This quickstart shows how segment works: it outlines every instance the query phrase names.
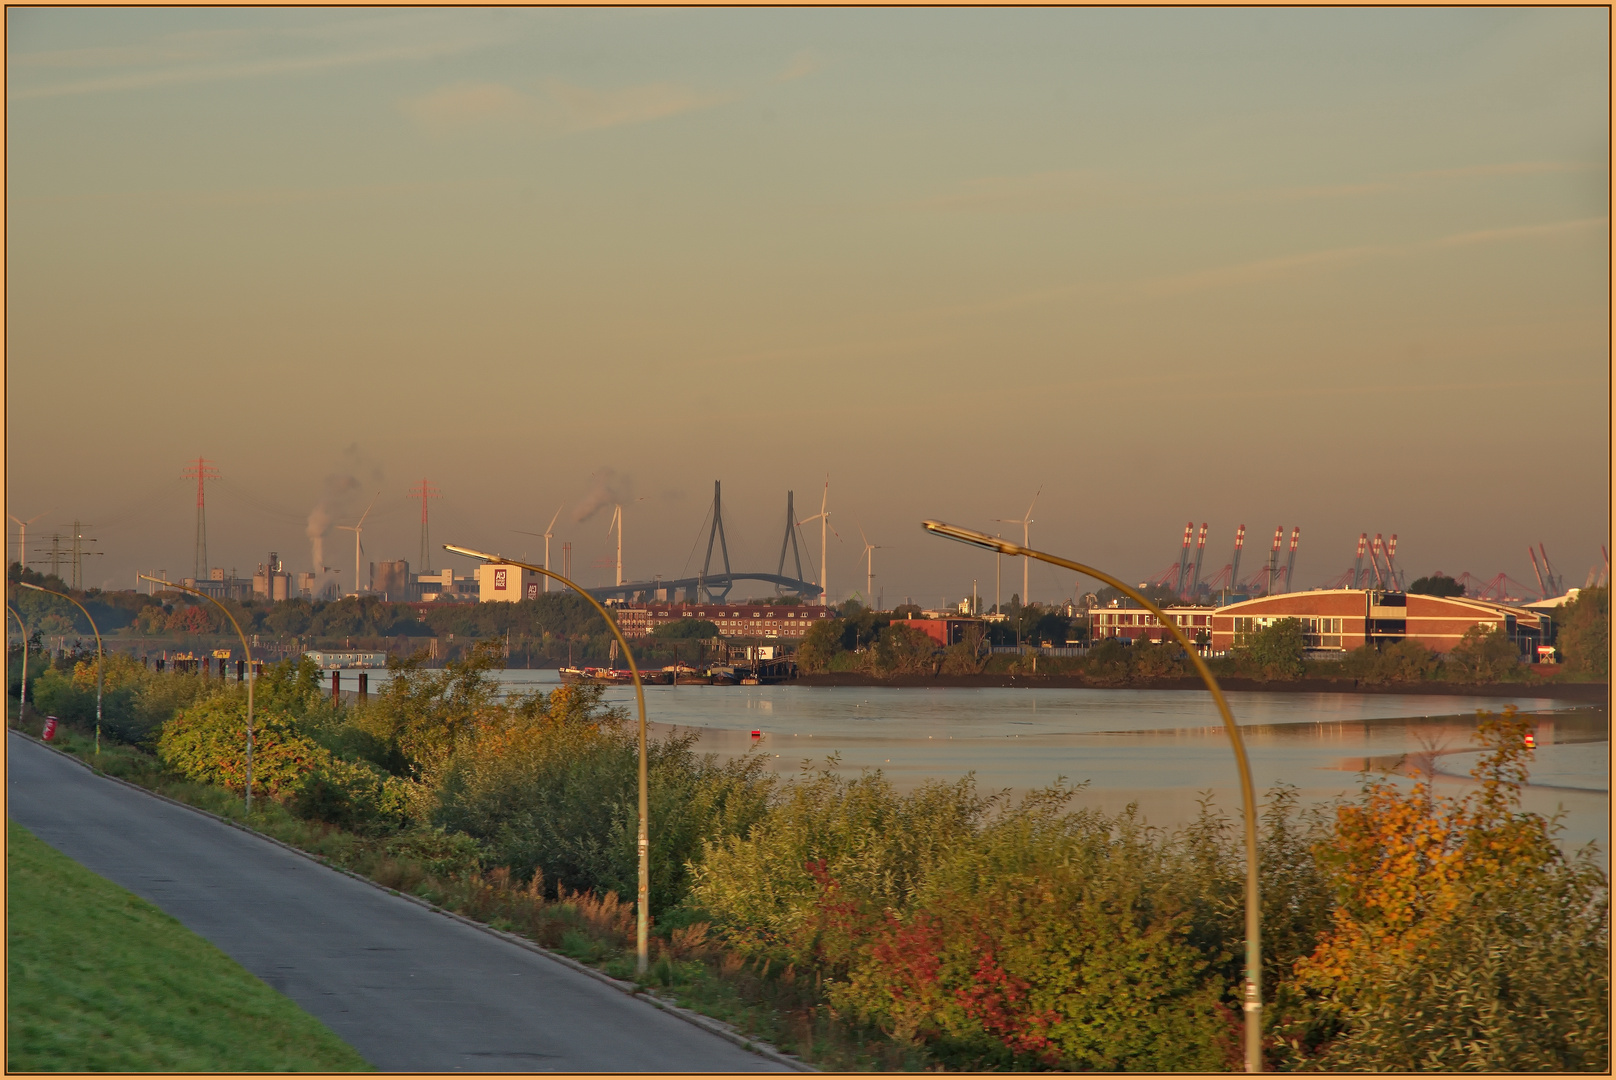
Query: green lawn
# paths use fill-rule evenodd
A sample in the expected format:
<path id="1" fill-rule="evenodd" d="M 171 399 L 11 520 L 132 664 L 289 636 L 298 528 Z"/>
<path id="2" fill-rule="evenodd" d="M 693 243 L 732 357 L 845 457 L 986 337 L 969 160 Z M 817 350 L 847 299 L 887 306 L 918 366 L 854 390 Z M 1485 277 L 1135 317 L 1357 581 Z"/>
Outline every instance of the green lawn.
<path id="1" fill-rule="evenodd" d="M 7 1071 L 370 1071 L 370 1065 L 324 1026 L 211 945 L 150 904 L 94 874 L 44 844 L 23 827 L 7 821 L 8 984 Z"/>

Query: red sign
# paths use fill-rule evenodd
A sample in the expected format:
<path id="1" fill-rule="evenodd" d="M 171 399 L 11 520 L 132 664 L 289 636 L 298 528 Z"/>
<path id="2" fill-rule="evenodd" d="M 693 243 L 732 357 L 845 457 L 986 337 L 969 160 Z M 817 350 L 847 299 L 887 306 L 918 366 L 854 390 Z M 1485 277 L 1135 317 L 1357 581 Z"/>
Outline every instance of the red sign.
<path id="1" fill-rule="evenodd" d="M 529 582 L 526 587 L 526 598 L 530 600 L 537 599 L 539 595 L 539 582 Z"/>
<path id="2" fill-rule="evenodd" d="M 45 723 L 42 737 L 45 741 L 49 741 L 53 740 L 57 727 L 57 718 L 53 716 L 48 716 Z"/>
<path id="3" fill-rule="evenodd" d="M 494 589 L 497 591 L 503 591 L 507 589 L 508 569 L 501 567 L 494 568 Z"/>

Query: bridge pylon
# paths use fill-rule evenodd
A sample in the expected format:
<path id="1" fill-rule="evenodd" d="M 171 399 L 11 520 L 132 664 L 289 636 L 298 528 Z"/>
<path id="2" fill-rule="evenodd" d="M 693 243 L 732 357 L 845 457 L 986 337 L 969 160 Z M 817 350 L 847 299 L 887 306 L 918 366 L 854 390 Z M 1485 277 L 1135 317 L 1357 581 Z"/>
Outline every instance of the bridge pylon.
<path id="1" fill-rule="evenodd" d="M 721 482 L 715 479 L 715 491 L 711 514 L 712 520 L 709 536 L 709 542 L 698 588 L 698 599 L 705 592 L 707 602 L 726 602 L 732 585 L 731 570 L 722 520 L 721 497 Z M 710 573 L 715 539 L 718 543 L 723 561 L 723 588 L 720 592 L 709 587 L 706 583 Z"/>

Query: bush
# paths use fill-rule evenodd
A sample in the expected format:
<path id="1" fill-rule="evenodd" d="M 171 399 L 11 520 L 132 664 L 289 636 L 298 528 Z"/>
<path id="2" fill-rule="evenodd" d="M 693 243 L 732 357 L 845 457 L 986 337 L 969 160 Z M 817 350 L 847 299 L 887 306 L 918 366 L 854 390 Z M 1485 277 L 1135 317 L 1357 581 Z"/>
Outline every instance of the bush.
<path id="1" fill-rule="evenodd" d="M 901 624 L 893 624 L 879 631 L 870 654 L 874 673 L 882 675 L 929 673 L 933 670 L 934 656 L 938 649 L 935 640 L 921 630 Z"/>
<path id="2" fill-rule="evenodd" d="M 252 764 L 254 792 L 287 802 L 294 813 L 352 828 L 365 825 L 396 825 L 406 818 L 407 792 L 405 784 L 367 762 L 344 761 L 302 733 L 294 716 L 276 709 L 258 710 L 255 701 Z M 189 707 L 163 727 L 156 749 L 165 766 L 185 778 L 244 792 L 247 778 L 245 700 L 231 693 L 221 693 Z"/>
<path id="3" fill-rule="evenodd" d="M 899 795 L 879 772 L 844 781 L 828 768 L 817 772 L 804 771 L 789 784 L 750 831 L 706 840 L 701 862 L 693 868 L 692 902 L 711 915 L 732 945 L 749 956 L 805 965 L 820 962 L 836 967 L 850 963 L 851 942 L 837 938 L 837 930 L 826 925 L 821 903 L 822 880 L 831 877 L 846 896 L 877 909 L 904 907 L 942 850 L 954 839 L 969 835 L 996 800 L 979 795 L 970 776 L 950 784 L 932 781 L 911 794 Z"/>
<path id="4" fill-rule="evenodd" d="M 1346 654 L 1341 661 L 1340 673 L 1372 685 L 1392 684 L 1416 682 L 1436 677 L 1442 669 L 1442 657 L 1416 641 L 1405 639 L 1383 645 L 1367 644 Z"/>
<path id="5" fill-rule="evenodd" d="M 1107 638 L 1089 649 L 1084 660 L 1084 674 L 1088 680 L 1104 685 L 1114 685 L 1127 682 L 1132 676 L 1132 647 L 1117 638 Z"/>
<path id="6" fill-rule="evenodd" d="M 1503 630 L 1477 624 L 1466 631 L 1459 642 L 1446 656 L 1446 670 L 1455 681 L 1471 683 L 1492 683 L 1520 677 L 1523 672 L 1519 652 Z"/>
<path id="7" fill-rule="evenodd" d="M 638 887 L 638 743 L 621 713 L 601 708 L 599 687 L 564 687 L 506 717 L 468 732 L 441 765 L 427 772 L 425 786 L 435 797 L 434 823 L 479 839 L 495 863 L 506 866 L 523 879 L 538 872 L 557 887 L 635 895 Z M 769 783 L 761 758 L 749 757 L 725 763 L 693 753 L 694 735 L 675 735 L 648 745 L 653 913 L 679 904 L 688 890 L 689 864 L 700 858 L 702 841 L 744 832 L 764 809 Z"/>
<path id="8" fill-rule="evenodd" d="M 821 907 L 843 917 L 863 946 L 847 980 L 832 987 L 832 1002 L 904 1041 L 925 1036 L 975 1067 L 1032 1063 L 1082 1070 L 1215 1071 L 1229 1065 L 1231 1027 L 1218 955 L 1206 955 L 1191 942 L 1193 893 L 1183 887 L 1182 849 L 1161 841 L 1128 815 L 1114 820 L 1095 813 L 1063 813 L 1064 792 L 1052 797 L 1035 797 L 967 842 L 953 846 L 929 876 L 908 912 L 849 908 L 833 875 L 822 874 Z"/>
<path id="9" fill-rule="evenodd" d="M 1246 636 L 1246 641 L 1232 650 L 1237 668 L 1242 674 L 1268 680 L 1293 680 L 1301 677 L 1305 671 L 1303 656 L 1305 648 L 1305 638 L 1300 621 L 1295 618 L 1282 618 Z"/>
<path id="10" fill-rule="evenodd" d="M 1555 617 L 1561 625 L 1558 634 L 1558 645 L 1564 659 L 1566 671 L 1571 674 L 1604 678 L 1609 677 L 1610 625 L 1609 599 L 1610 593 L 1608 586 L 1581 590 L 1577 599 L 1563 606 Z"/>
<path id="11" fill-rule="evenodd" d="M 1488 751 L 1472 772 L 1479 785 L 1460 800 L 1437 797 L 1423 780 L 1407 791 L 1387 780 L 1368 781 L 1359 800 L 1340 807 L 1335 828 L 1316 853 L 1336 900 L 1330 928 L 1313 954 L 1296 965 L 1297 985 L 1313 1018 L 1287 1044 L 1298 1057 L 1321 1068 L 1383 1071 L 1608 1070 L 1609 953 L 1608 882 L 1591 849 L 1567 858 L 1554 841 L 1555 822 L 1519 808 L 1530 752 L 1523 741 L 1533 725 L 1509 708 L 1500 716 L 1480 714 L 1476 741 Z"/>
<path id="12" fill-rule="evenodd" d="M 473 837 L 434 826 L 417 826 L 403 831 L 387 840 L 383 847 L 385 854 L 392 859 L 413 862 L 426 873 L 445 880 L 479 874 L 486 862 L 486 851 Z"/>
<path id="13" fill-rule="evenodd" d="M 1142 640 L 1133 645 L 1132 667 L 1134 675 L 1141 679 L 1175 678 L 1185 675 L 1188 671 L 1187 657 L 1182 648 L 1175 642 L 1168 641 L 1157 644 Z"/>

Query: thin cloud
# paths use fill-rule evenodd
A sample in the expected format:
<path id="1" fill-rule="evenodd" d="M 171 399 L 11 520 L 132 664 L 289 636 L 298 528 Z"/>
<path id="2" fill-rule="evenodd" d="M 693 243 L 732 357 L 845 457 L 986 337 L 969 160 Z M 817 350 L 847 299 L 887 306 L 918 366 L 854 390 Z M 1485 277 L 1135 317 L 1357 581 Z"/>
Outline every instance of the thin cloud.
<path id="1" fill-rule="evenodd" d="M 573 130 L 587 130 L 648 122 L 711 107 L 728 100 L 727 96 L 702 92 L 680 84 L 660 83 L 629 87 L 608 91 L 598 91 L 552 78 L 546 82 L 546 92 L 564 109 L 568 125 Z"/>
<path id="2" fill-rule="evenodd" d="M 775 78 L 776 83 L 785 83 L 806 77 L 819 71 L 824 65 L 818 54 L 811 50 L 803 50 L 795 55 L 788 64 Z"/>
<path id="3" fill-rule="evenodd" d="M 225 81 L 406 60 L 429 59 L 463 51 L 467 46 L 447 43 L 397 46 L 315 56 L 294 56 L 138 72 L 18 90 L 9 95 L 14 101 L 111 92 L 123 92 L 169 86 Z"/>
<path id="4" fill-rule="evenodd" d="M 1556 237 L 1608 226 L 1609 218 L 1602 216 L 1535 225 L 1507 227 L 1475 231 L 1394 245 L 1361 245 L 1322 250 L 1232 265 L 1143 283 L 1143 291 L 1153 295 L 1186 293 L 1253 283 L 1307 271 L 1362 262 L 1373 258 L 1398 257 L 1454 247 Z"/>
<path id="5" fill-rule="evenodd" d="M 1428 170 L 1408 174 L 1409 179 L 1465 179 L 1475 177 L 1563 173 L 1589 171 L 1604 167 L 1600 163 L 1565 161 L 1494 163 L 1439 170 Z"/>
<path id="6" fill-rule="evenodd" d="M 429 59 L 461 53 L 494 42 L 493 35 L 446 34 L 441 21 L 410 16 L 396 19 L 368 18 L 305 25 L 198 31 L 170 35 L 128 45 L 23 53 L 6 57 L 10 71 L 48 77 L 52 73 L 84 74 L 89 77 L 10 87 L 9 98 L 23 100 L 117 92 L 253 78 L 398 61 Z"/>
<path id="7" fill-rule="evenodd" d="M 495 121 L 506 121 L 528 117 L 535 112 L 536 104 L 532 98 L 510 87 L 489 83 L 448 85 L 421 97 L 407 100 L 402 104 L 405 113 L 430 130 L 440 133 Z"/>
<path id="8" fill-rule="evenodd" d="M 1087 208 L 1102 204 L 1112 205 L 1135 193 L 1117 177 L 1092 169 L 1077 169 L 1008 176 L 982 177 L 966 181 L 953 190 L 920 200 L 916 205 L 921 209 L 943 211 L 1006 212 L 1047 212 Z"/>
<path id="9" fill-rule="evenodd" d="M 1479 230 L 1406 243 L 1353 245 L 1272 257 L 1181 274 L 1128 282 L 1091 281 L 1053 285 L 1040 289 L 921 312 L 926 318 L 993 316 L 1087 296 L 1118 301 L 1188 294 L 1263 282 L 1331 268 L 1458 247 L 1546 239 L 1609 227 L 1609 217 L 1601 216 L 1534 225 Z"/>
<path id="10" fill-rule="evenodd" d="M 545 80 L 541 94 L 531 94 L 500 83 L 466 83 L 447 86 L 401 104 L 404 112 L 436 135 L 489 125 L 518 126 L 553 132 L 576 132 L 645 123 L 707 108 L 729 101 L 729 96 L 704 92 L 682 84 L 664 83 L 647 84 L 602 91 L 555 79 Z"/>

